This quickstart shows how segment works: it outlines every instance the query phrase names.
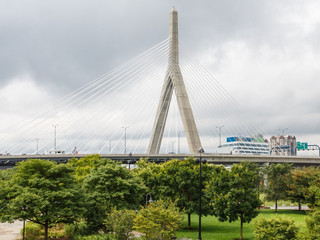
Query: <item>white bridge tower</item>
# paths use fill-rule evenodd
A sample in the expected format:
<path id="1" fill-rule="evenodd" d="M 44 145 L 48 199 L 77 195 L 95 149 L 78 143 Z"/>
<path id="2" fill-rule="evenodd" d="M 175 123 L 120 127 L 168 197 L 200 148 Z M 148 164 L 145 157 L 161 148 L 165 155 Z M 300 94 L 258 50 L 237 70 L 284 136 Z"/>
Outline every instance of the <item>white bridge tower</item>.
<path id="1" fill-rule="evenodd" d="M 168 67 L 158 107 L 151 137 L 148 149 L 148 154 L 158 154 L 160 149 L 164 130 L 168 113 L 173 92 L 173 89 L 175 89 L 178 105 L 184 128 L 189 148 L 191 154 L 196 154 L 201 147 L 201 143 L 189 100 L 179 65 L 179 56 L 178 33 L 178 14 L 174 7 L 170 13 L 170 46 Z"/>

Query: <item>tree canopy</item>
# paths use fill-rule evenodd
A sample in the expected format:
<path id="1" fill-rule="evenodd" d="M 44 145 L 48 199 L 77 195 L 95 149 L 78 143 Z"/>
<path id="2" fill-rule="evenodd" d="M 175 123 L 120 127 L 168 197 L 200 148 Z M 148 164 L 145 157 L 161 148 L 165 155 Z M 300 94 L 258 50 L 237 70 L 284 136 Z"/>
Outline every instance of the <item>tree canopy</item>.
<path id="1" fill-rule="evenodd" d="M 214 215 L 218 217 L 219 221 L 227 221 L 232 222 L 240 219 L 240 239 L 243 239 L 243 223 L 248 223 L 259 214 L 257 208 L 261 205 L 261 201 L 259 200 L 258 183 L 259 174 L 257 165 L 249 162 L 241 162 L 243 163 L 233 165 L 230 171 L 221 166 L 222 167 L 217 168 L 210 183 L 208 190 L 208 194 L 212 195 L 212 204 Z"/>
<path id="2" fill-rule="evenodd" d="M 18 163 L 13 171 L 13 175 L 7 183 L 6 191 L 6 195 L 1 194 L 1 198 L 2 206 L 4 210 L 1 215 L 1 221 L 24 220 L 28 220 L 41 225 L 45 227 L 45 234 L 46 240 L 48 235 L 48 228 L 60 222 L 69 223 L 81 215 L 85 210 L 83 206 L 83 195 L 81 190 L 75 182 L 72 174 L 73 170 L 70 166 L 63 164 L 58 165 L 52 161 L 35 159 Z"/>

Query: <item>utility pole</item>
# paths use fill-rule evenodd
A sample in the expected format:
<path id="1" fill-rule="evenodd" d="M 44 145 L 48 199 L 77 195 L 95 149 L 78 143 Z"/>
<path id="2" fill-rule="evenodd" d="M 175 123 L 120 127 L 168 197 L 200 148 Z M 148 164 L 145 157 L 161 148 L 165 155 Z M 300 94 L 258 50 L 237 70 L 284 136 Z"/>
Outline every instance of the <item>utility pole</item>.
<path id="1" fill-rule="evenodd" d="M 124 139 L 124 154 L 126 154 L 126 129 L 130 127 L 128 126 L 122 126 L 122 128 L 123 128 L 125 132 Z"/>
<path id="2" fill-rule="evenodd" d="M 38 144 L 40 139 L 38 138 L 34 139 L 36 140 L 36 153 L 38 156 Z"/>
<path id="3" fill-rule="evenodd" d="M 172 145 L 172 151 L 170 152 L 174 153 L 174 145 L 175 141 L 170 141 Z"/>
<path id="4" fill-rule="evenodd" d="M 54 128 L 54 150 L 56 150 L 56 128 L 58 125 L 59 124 L 54 124 L 52 125 Z"/>
<path id="5" fill-rule="evenodd" d="M 279 129 L 279 131 L 282 131 L 282 135 L 284 135 L 285 131 L 289 129 L 287 128 L 283 128 L 285 129 Z"/>
<path id="6" fill-rule="evenodd" d="M 180 154 L 180 139 L 181 133 L 185 132 L 183 131 L 179 131 L 178 134 L 178 154 Z"/>
<path id="7" fill-rule="evenodd" d="M 219 129 L 219 149 L 221 146 L 221 129 L 225 126 L 217 126 L 215 127 Z"/>

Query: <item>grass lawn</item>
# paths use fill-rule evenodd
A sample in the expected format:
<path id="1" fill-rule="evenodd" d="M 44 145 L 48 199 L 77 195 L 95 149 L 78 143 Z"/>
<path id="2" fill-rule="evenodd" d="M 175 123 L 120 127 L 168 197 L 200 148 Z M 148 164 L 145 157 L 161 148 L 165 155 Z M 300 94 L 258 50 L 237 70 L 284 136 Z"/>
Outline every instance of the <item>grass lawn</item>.
<path id="1" fill-rule="evenodd" d="M 230 223 L 228 222 L 220 222 L 213 216 L 209 216 L 205 217 L 202 217 L 202 240 L 229 240 L 236 239 L 240 238 L 240 221 Z M 274 216 L 284 216 L 288 217 L 293 218 L 297 226 L 303 231 L 305 231 L 305 219 L 306 213 L 305 211 L 287 210 L 278 210 L 278 214 L 273 210 L 265 209 L 260 211 L 259 218 L 260 214 L 266 218 L 270 218 Z M 198 215 L 192 215 L 191 219 L 191 223 L 192 229 L 190 230 L 186 229 L 187 225 L 187 217 L 185 217 L 183 224 L 184 229 L 182 229 L 176 233 L 178 238 L 185 238 L 194 240 L 198 239 Z M 253 232 L 254 228 L 253 222 L 244 224 L 244 239 L 253 240 L 254 236 Z"/>

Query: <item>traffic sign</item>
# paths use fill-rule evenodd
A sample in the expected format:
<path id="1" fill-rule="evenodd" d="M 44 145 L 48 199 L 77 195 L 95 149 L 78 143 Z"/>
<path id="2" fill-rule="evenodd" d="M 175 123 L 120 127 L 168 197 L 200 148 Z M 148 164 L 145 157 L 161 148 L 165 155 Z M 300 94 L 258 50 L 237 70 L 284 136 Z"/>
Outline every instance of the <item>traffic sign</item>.
<path id="1" fill-rule="evenodd" d="M 307 150 L 308 148 L 308 143 L 306 142 L 297 142 L 297 149 L 300 150 Z"/>

